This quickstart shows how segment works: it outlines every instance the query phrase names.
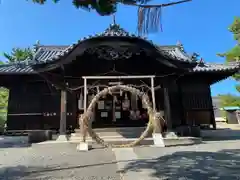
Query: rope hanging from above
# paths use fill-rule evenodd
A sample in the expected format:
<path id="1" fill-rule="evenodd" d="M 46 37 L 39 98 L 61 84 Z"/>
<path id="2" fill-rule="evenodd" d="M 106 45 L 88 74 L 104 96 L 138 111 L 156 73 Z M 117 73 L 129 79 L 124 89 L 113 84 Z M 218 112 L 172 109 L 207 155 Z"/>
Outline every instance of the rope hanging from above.
<path id="1" fill-rule="evenodd" d="M 146 4 L 152 0 L 72 0 L 73 5 L 77 8 L 81 8 L 89 11 L 94 10 L 100 15 L 103 16 L 108 16 L 113 14 L 117 12 L 117 5 L 120 4 L 138 7 L 138 31 L 139 35 L 144 35 L 149 33 L 150 32 L 155 32 L 159 31 L 159 28 L 162 32 L 162 8 L 165 7 L 184 3 L 192 1 L 193 0 L 179 0 L 175 2 L 166 3 L 162 4 L 154 5 L 148 5 Z M 47 0 L 31 0 L 32 2 L 40 4 L 44 4 Z M 51 0 L 55 3 L 59 2 L 61 0 Z"/>
<path id="2" fill-rule="evenodd" d="M 163 7 L 165 7 L 183 3 L 191 1 L 192 0 L 182 0 L 180 1 L 163 4 L 157 5 L 135 5 L 138 6 L 138 27 L 137 27 L 139 36 L 140 35 L 144 35 L 147 34 L 151 32 L 158 32 L 159 30 L 162 31 L 162 11 Z"/>
<path id="3" fill-rule="evenodd" d="M 160 28 L 160 31 L 162 31 L 162 18 L 161 20 L 162 14 L 162 8 L 161 6 L 159 7 L 145 8 L 140 6 L 138 9 L 138 34 L 141 35 L 149 34 L 149 32 L 158 32 Z"/>

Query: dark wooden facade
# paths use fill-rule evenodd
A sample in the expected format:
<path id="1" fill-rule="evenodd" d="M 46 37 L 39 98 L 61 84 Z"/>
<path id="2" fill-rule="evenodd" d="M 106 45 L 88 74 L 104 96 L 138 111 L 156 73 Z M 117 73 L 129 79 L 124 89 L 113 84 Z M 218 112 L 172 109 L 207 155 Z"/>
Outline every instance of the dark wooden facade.
<path id="1" fill-rule="evenodd" d="M 8 113 L 7 118 L 7 125 L 9 130 L 22 130 L 43 129 L 47 129 L 58 130 L 60 121 L 60 107 L 61 95 L 60 90 L 58 90 L 44 80 L 38 80 L 29 82 L 25 81 L 21 81 L 10 88 L 9 91 Z M 76 128 L 77 121 L 76 114 L 76 96 L 72 93 L 68 93 L 67 97 L 69 100 L 67 104 L 67 126 L 69 127 L 71 126 Z"/>
<path id="2" fill-rule="evenodd" d="M 164 115 L 169 128 L 175 128 L 184 125 L 191 125 L 212 124 L 215 128 L 215 122 L 210 87 L 214 83 L 227 77 L 235 73 L 239 68 L 239 64 L 233 65 L 205 65 L 203 61 L 199 62 L 195 57 L 187 55 L 180 45 L 172 46 L 164 46 L 159 48 L 145 40 L 138 37 L 132 36 L 118 26 L 113 25 L 102 34 L 92 37 L 88 37 L 82 40 L 77 44 L 68 47 L 60 46 L 39 46 L 36 51 L 36 57 L 39 59 L 32 62 L 25 62 L 19 66 L 19 64 L 6 66 L 0 66 L 0 75 L 1 85 L 7 87 L 10 91 L 9 98 L 7 124 L 9 130 L 44 129 L 49 129 L 58 130 L 60 126 L 61 106 L 61 89 L 67 91 L 67 110 L 66 114 L 67 128 L 78 128 L 78 114 L 82 113 L 83 109 L 78 109 L 78 103 L 80 92 L 83 88 L 76 88 L 84 85 L 81 76 L 108 75 L 156 75 L 155 81 L 155 85 L 162 87 L 155 91 L 156 103 L 156 107 L 158 111 L 164 111 Z M 100 118 L 100 111 L 96 111 L 94 123 L 96 127 L 104 127 L 104 124 L 108 124 L 110 120 Z M 150 82 L 147 80 L 120 80 L 125 84 L 130 84 L 139 85 L 146 84 L 150 87 Z M 128 126 L 137 124 L 122 121 L 118 124 Z M 101 85 L 108 84 L 108 81 L 101 81 L 97 82 Z M 88 81 L 89 85 L 96 84 L 96 81 Z M 107 99 L 112 101 L 111 96 Z"/>
<path id="3" fill-rule="evenodd" d="M 8 111 L 8 128 L 12 130 L 43 129 L 48 129 L 59 130 L 61 92 L 46 82 L 40 81 L 34 83 L 23 83 L 10 89 Z M 193 81 L 187 81 L 181 84 L 174 84 L 169 87 L 170 115 L 172 127 L 177 127 L 181 125 L 187 125 L 214 124 L 213 109 L 210 91 L 210 86 L 206 84 L 201 84 Z M 78 123 L 77 116 L 78 112 L 83 112 L 83 110 L 78 110 L 77 106 L 78 96 L 77 92 L 67 92 L 67 128 L 73 127 L 74 128 L 78 128 Z M 165 96 L 163 87 L 155 92 L 156 100 L 156 105 L 158 110 L 165 110 L 166 106 L 164 103 L 164 98 Z M 99 111 L 96 111 L 96 127 L 103 127 L 104 123 L 109 124 L 107 121 L 100 118 Z M 125 123 L 126 126 L 132 126 L 132 124 Z"/>

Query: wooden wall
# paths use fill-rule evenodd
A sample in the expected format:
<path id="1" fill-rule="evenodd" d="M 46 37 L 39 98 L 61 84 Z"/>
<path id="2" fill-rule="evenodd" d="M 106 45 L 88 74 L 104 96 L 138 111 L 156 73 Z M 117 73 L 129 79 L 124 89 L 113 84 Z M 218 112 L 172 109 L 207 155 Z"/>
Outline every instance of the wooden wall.
<path id="1" fill-rule="evenodd" d="M 11 88 L 10 88 L 7 120 L 8 130 L 21 130 L 44 129 L 50 129 L 57 130 L 59 129 L 60 115 L 60 91 L 57 90 L 44 81 L 36 81 L 34 82 L 27 82 L 20 84 L 16 84 Z M 67 126 L 68 128 L 71 124 L 74 128 L 76 125 L 76 104 L 75 99 L 76 99 L 74 94 L 68 93 L 67 114 Z"/>
<path id="2" fill-rule="evenodd" d="M 180 90 L 177 84 L 175 83 L 173 83 L 169 88 L 169 94 L 170 110 L 170 115 L 172 126 L 173 128 L 181 125 L 182 123 L 182 111 L 183 109 L 181 108 L 182 106 Z"/>
<path id="3" fill-rule="evenodd" d="M 186 123 L 189 124 L 193 125 L 206 124 L 213 124 L 213 107 L 212 103 L 210 87 L 209 84 L 203 82 L 205 81 L 199 81 L 192 79 L 194 80 L 182 82 L 180 85 L 181 87 L 182 101 Z"/>
<path id="4" fill-rule="evenodd" d="M 23 83 L 16 83 L 10 90 L 9 96 L 8 115 L 7 119 L 8 129 L 14 130 L 21 129 L 52 129 L 57 130 L 59 129 L 60 115 L 60 91 L 57 90 L 44 81 L 34 81 L 30 82 L 22 81 L 18 81 Z M 180 81 L 176 84 L 173 84 L 168 87 L 169 91 L 172 125 L 174 127 L 184 124 L 213 124 L 213 110 L 210 89 L 209 85 L 203 81 L 189 79 L 184 81 Z M 70 125 L 74 128 L 78 128 L 77 115 L 77 99 L 75 94 L 68 92 L 67 101 L 67 129 Z M 163 88 L 155 92 L 156 98 L 157 109 L 160 110 L 164 109 L 164 99 Z"/>

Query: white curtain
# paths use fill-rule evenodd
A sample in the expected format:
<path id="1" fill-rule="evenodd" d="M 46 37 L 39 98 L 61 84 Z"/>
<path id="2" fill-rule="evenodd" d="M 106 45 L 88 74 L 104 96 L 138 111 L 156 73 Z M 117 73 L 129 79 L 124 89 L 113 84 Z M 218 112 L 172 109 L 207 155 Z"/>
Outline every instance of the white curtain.
<path id="1" fill-rule="evenodd" d="M 137 99 L 138 99 L 137 95 L 132 93 L 131 96 L 131 109 L 135 111 L 136 109 L 137 111 L 138 107 L 137 104 L 138 106 Z"/>
<path id="2" fill-rule="evenodd" d="M 79 110 L 83 109 L 83 101 L 84 103 L 83 99 L 83 95 L 81 91 L 79 96 L 78 103 L 78 108 Z"/>

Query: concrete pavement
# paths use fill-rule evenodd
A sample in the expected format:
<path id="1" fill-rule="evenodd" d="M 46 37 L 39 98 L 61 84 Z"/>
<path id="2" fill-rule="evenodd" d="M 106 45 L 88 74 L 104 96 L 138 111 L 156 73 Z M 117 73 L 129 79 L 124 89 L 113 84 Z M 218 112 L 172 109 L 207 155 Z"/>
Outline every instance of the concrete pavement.
<path id="1" fill-rule="evenodd" d="M 208 179 L 229 180 L 240 180 L 240 140 L 235 140 L 233 141 L 218 141 L 206 142 L 199 145 L 190 146 L 159 148 L 139 147 L 133 149 L 134 156 L 137 156 L 136 160 L 130 162 L 122 168 L 121 167 L 121 172 L 126 174 L 125 180 L 130 180 L 127 174 L 129 173 L 137 179 L 150 180 L 161 180 L 165 179 L 174 180 L 204 180 Z"/>
<path id="2" fill-rule="evenodd" d="M 160 148 L 148 147 L 125 148 L 117 149 L 102 149 L 98 146 L 94 145 L 94 149 L 87 152 L 76 152 L 76 144 L 62 143 L 64 144 L 55 144 L 35 145 L 27 147 L 10 147 L 0 148 L 0 180 L 36 180 L 45 179 L 58 180 L 62 179 L 67 180 L 132 180 L 161 180 L 165 179 L 174 180 L 203 180 L 207 179 L 230 180 L 240 179 L 240 140 L 234 140 L 230 141 L 209 141 L 202 144 L 190 146 L 184 146 Z"/>
<path id="3" fill-rule="evenodd" d="M 107 180 L 120 180 L 119 172 L 118 174 L 117 170 L 117 166 L 115 160 L 115 156 L 111 149 L 102 149 L 96 146 L 93 150 L 86 152 L 76 152 L 76 144 L 51 144 L 47 145 L 38 145 L 25 148 L 4 148 L 0 149 L 0 180 L 38 180 L 42 179 L 47 180 L 61 180 Z"/>

